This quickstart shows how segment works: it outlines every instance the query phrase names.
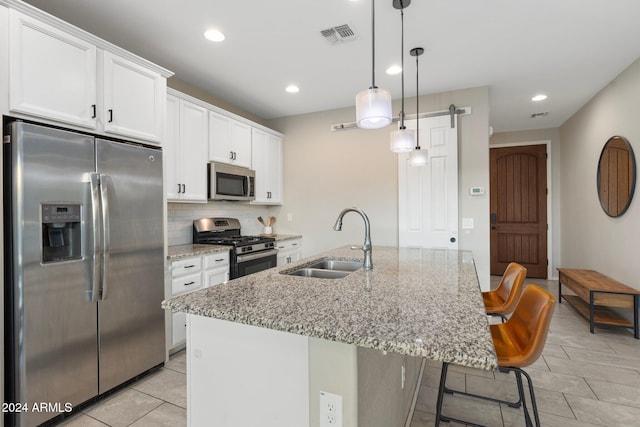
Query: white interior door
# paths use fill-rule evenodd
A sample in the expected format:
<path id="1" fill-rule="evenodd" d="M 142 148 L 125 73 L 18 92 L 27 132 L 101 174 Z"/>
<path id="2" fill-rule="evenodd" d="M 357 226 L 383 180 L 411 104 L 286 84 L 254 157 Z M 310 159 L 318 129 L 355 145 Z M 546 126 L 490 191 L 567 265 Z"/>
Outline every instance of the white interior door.
<path id="1" fill-rule="evenodd" d="M 428 149 L 429 165 L 417 167 L 408 165 L 409 153 L 398 154 L 399 216 L 399 247 L 421 247 L 458 249 L 458 173 L 457 150 L 457 116 L 454 116 L 456 126 L 451 129 L 451 116 L 443 116 L 419 119 L 419 141 L 421 148 Z M 416 129 L 416 120 L 411 120 L 404 123 L 408 129 Z"/>

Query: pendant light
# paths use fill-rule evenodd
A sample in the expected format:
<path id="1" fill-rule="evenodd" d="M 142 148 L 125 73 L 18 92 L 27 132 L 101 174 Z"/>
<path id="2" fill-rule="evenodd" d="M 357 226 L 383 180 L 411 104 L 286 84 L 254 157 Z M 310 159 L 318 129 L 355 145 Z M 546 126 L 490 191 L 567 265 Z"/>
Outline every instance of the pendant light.
<path id="1" fill-rule="evenodd" d="M 375 82 L 375 0 L 371 0 L 372 8 L 372 83 L 370 89 L 359 92 L 356 96 L 356 119 L 358 127 L 368 129 L 375 129 L 384 127 L 390 124 L 392 120 L 391 117 L 392 112 L 391 103 L 391 96 L 389 92 L 383 89 L 376 87 Z"/>
<path id="2" fill-rule="evenodd" d="M 414 150 L 409 154 L 409 166 L 425 166 L 428 162 L 428 155 L 427 150 L 420 149 L 419 140 L 419 90 L 418 79 L 419 75 L 418 68 L 418 57 L 424 52 L 424 48 L 415 48 L 410 51 L 411 56 L 416 56 L 416 145 Z"/>
<path id="3" fill-rule="evenodd" d="M 393 0 L 393 7 L 400 10 L 401 20 L 401 64 L 402 93 L 401 110 L 399 115 L 400 123 L 399 128 L 391 133 L 390 138 L 390 148 L 392 152 L 408 152 L 412 150 L 414 146 L 414 131 L 406 129 L 404 122 L 405 116 L 404 108 L 405 104 L 404 87 L 404 16 L 403 9 L 409 6 L 412 0 Z"/>

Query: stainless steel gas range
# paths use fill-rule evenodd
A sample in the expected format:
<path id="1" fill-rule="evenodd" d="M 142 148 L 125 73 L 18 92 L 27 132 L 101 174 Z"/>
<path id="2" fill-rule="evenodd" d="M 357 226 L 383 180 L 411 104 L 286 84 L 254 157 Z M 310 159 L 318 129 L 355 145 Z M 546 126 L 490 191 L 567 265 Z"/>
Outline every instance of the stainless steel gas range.
<path id="1" fill-rule="evenodd" d="M 230 278 L 233 279 L 270 268 L 275 267 L 277 262 L 277 250 L 275 246 L 275 238 L 264 236 L 241 236 L 240 220 L 233 218 L 204 218 L 193 221 L 193 244 L 211 244 L 232 246 L 233 248 L 230 252 Z"/>

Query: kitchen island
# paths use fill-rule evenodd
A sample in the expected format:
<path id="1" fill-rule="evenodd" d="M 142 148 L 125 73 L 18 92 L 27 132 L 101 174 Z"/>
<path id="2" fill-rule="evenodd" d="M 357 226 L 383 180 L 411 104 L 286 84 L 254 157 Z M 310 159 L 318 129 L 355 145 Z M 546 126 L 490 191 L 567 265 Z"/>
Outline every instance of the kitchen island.
<path id="1" fill-rule="evenodd" d="M 481 369 L 496 369 L 497 363 L 471 252 L 466 251 L 373 247 L 373 271 L 360 269 L 338 279 L 303 277 L 285 274 L 324 258 L 355 259 L 362 253 L 343 247 L 290 264 L 240 278 L 218 286 L 167 300 L 162 304 L 166 309 L 187 312 L 188 390 L 188 418 L 190 425 L 263 425 L 320 426 L 320 416 L 327 416 L 320 391 L 341 396 L 343 425 L 403 425 L 418 376 L 419 359 L 423 357 Z"/>

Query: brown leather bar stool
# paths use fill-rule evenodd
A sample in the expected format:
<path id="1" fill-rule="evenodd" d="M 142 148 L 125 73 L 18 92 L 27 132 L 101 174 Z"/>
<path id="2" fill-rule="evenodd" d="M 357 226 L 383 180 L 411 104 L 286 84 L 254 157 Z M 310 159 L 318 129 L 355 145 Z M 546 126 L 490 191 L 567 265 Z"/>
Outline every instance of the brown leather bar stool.
<path id="1" fill-rule="evenodd" d="M 520 298 L 526 277 L 527 269 L 523 266 L 512 261 L 505 270 L 498 287 L 495 290 L 482 293 L 484 305 L 488 315 L 496 316 L 500 316 L 504 322 L 507 318 L 514 310 Z"/>
<path id="2" fill-rule="evenodd" d="M 529 365 L 536 361 L 542 352 L 545 344 L 554 307 L 556 300 L 550 293 L 535 285 L 527 285 L 512 315 L 505 323 L 490 325 L 491 332 L 498 361 L 499 371 L 504 372 L 515 372 L 519 398 L 517 402 L 506 401 L 446 388 L 446 377 L 449 363 L 443 362 L 437 403 L 436 426 L 442 421 L 452 421 L 477 426 L 479 425 L 443 415 L 442 408 L 444 393 L 456 393 L 501 403 L 517 408 L 522 406 L 527 427 L 533 426 L 526 404 L 522 379 L 523 374 L 527 380 L 536 426 L 540 425 L 532 381 L 529 375 L 521 368 Z"/>

